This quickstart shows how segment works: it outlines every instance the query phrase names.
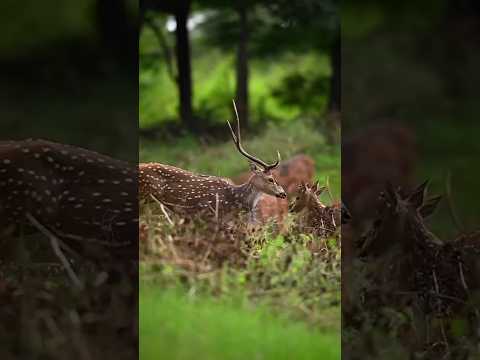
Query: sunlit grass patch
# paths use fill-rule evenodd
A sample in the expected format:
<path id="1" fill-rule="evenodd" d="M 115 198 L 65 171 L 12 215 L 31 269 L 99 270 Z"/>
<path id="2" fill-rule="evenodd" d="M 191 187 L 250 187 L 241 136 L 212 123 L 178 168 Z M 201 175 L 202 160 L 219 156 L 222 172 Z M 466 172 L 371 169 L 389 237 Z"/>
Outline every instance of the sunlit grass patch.
<path id="1" fill-rule="evenodd" d="M 187 360 L 220 359 L 224 360 L 265 359 L 298 359 L 340 359 L 340 333 L 315 330 L 307 327 L 304 323 L 288 321 L 277 316 L 273 316 L 263 307 L 256 308 L 243 304 L 234 304 L 210 298 L 192 300 L 186 295 L 173 291 L 142 285 L 140 293 L 140 359 L 182 359 Z"/>

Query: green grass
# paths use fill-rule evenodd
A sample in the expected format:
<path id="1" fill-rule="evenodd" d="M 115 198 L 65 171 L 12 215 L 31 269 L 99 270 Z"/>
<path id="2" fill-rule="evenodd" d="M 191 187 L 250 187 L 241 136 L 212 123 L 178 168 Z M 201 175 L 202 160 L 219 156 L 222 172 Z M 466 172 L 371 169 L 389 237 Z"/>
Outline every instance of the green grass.
<path id="1" fill-rule="evenodd" d="M 157 288 L 146 288 L 142 286 L 140 292 L 140 359 L 201 360 L 270 359 L 274 360 L 289 359 L 303 360 L 314 359 L 340 359 L 341 348 L 339 332 L 324 332 L 308 328 L 306 324 L 292 321 L 271 315 L 267 308 L 256 308 L 229 303 L 212 298 L 204 298 L 200 300 L 192 301 L 183 293 Z"/>

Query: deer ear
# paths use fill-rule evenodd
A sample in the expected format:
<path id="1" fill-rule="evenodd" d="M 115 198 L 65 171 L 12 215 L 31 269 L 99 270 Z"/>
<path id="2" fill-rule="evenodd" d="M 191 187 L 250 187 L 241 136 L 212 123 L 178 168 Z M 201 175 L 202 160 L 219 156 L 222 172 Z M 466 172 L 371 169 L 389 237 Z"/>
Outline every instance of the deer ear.
<path id="1" fill-rule="evenodd" d="M 423 203 L 425 195 L 425 191 L 428 184 L 428 180 L 427 180 L 420 185 L 409 195 L 408 199 L 411 204 L 416 208 L 419 208 Z"/>
<path id="2" fill-rule="evenodd" d="M 438 205 L 438 204 L 442 198 L 442 196 L 436 196 L 427 200 L 419 209 L 419 214 L 420 214 L 422 218 L 426 218 L 430 216 L 435 210 Z"/>
<path id="3" fill-rule="evenodd" d="M 326 186 L 322 186 L 320 187 L 317 182 L 317 185 L 315 193 L 318 197 L 319 196 L 326 190 Z"/>

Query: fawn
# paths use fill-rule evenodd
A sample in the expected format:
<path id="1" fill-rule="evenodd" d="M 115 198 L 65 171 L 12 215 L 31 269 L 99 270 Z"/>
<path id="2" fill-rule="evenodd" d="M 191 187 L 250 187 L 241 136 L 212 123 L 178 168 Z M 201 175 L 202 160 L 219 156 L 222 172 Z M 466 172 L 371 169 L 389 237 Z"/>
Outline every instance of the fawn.
<path id="1" fill-rule="evenodd" d="M 168 165 L 157 163 L 140 163 L 139 168 L 139 192 L 141 200 L 148 200 L 149 196 L 153 196 L 163 205 L 173 211 L 189 215 L 213 215 L 218 219 L 228 219 L 243 211 L 248 212 L 250 222 L 258 222 L 258 217 L 255 210 L 262 193 L 274 196 L 281 199 L 285 199 L 287 195 L 283 188 L 278 184 L 272 172 L 280 163 L 280 153 L 276 162 L 272 164 L 268 164 L 245 151 L 241 143 L 240 124 L 235 105 L 233 105 L 237 114 L 237 135 L 228 121 L 228 124 L 233 141 L 238 151 L 251 162 L 251 175 L 246 183 L 239 185 L 235 185 L 229 180 L 221 177 L 198 174 Z"/>
<path id="2" fill-rule="evenodd" d="M 351 215 L 343 203 L 336 203 L 330 206 L 327 206 L 321 202 L 319 198 L 322 193 L 326 190 L 326 186 L 319 186 L 318 181 L 311 185 L 305 183 L 301 183 L 298 188 L 295 198 L 288 208 L 291 212 L 300 214 L 306 212 L 306 216 L 302 218 L 300 224 L 306 230 L 322 237 L 327 237 L 334 234 L 340 224 L 345 224 L 351 219 Z"/>

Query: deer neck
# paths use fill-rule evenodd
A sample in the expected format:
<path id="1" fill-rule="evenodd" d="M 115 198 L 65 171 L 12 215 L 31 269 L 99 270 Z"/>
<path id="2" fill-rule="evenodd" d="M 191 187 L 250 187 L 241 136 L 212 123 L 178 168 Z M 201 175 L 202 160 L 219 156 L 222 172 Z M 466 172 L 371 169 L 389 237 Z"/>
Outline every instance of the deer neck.
<path id="1" fill-rule="evenodd" d="M 242 209 L 249 211 L 255 208 L 258 202 L 262 192 L 257 189 L 250 181 L 246 183 L 232 188 L 232 194 L 235 201 L 240 204 Z"/>

